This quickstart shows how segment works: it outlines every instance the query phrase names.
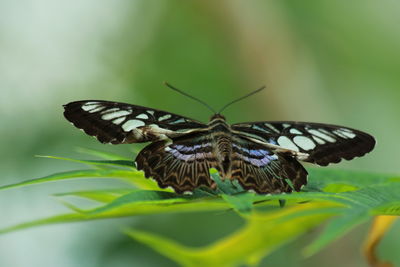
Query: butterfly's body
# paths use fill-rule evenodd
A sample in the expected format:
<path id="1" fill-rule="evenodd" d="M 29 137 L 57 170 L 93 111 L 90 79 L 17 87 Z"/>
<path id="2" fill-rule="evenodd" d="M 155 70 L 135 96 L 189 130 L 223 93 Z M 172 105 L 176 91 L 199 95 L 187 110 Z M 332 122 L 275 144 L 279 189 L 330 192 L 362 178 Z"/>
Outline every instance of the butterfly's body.
<path id="1" fill-rule="evenodd" d="M 209 131 L 212 147 L 214 148 L 212 152 L 213 152 L 217 161 L 217 169 L 220 173 L 222 179 L 230 175 L 231 160 L 232 152 L 232 134 L 230 126 L 226 123 L 225 119 L 222 115 L 216 114 L 211 118 L 209 124 L 208 122 L 209 127 Z"/>
<path id="2" fill-rule="evenodd" d="M 373 149 L 375 142 L 373 137 L 363 132 L 346 127 L 324 124 L 300 122 L 258 122 L 235 124 L 231 125 L 226 122 L 225 117 L 218 113 L 212 116 L 207 124 L 175 114 L 155 109 L 122 103 L 97 100 L 76 101 L 65 105 L 65 117 L 77 127 L 94 136 L 102 143 L 120 144 L 125 143 L 152 142 L 138 154 L 135 161 L 138 169 L 144 171 L 146 177 L 153 177 L 162 188 L 170 186 L 178 193 L 189 191 L 201 186 L 212 188 L 218 186 L 211 178 L 209 171 L 212 167 L 217 170 L 222 179 L 237 180 L 244 189 L 252 190 L 260 194 L 299 191 L 307 181 L 307 172 L 298 161 L 304 161 L 324 166 L 345 159 L 349 160 L 357 156 L 361 156 Z"/>

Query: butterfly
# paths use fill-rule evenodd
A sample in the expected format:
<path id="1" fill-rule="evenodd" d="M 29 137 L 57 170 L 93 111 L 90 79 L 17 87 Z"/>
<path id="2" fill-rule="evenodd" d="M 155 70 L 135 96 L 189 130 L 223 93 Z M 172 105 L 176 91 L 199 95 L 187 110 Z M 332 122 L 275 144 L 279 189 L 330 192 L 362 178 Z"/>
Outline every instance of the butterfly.
<path id="1" fill-rule="evenodd" d="M 67 120 L 87 134 L 96 137 L 101 143 L 124 144 L 150 142 L 136 157 L 135 162 L 138 170 L 143 170 L 146 178 L 151 177 L 156 180 L 160 188 L 172 187 L 176 193 L 190 192 L 199 187 L 214 189 L 218 186 L 210 174 L 210 169 L 216 169 L 222 179 L 236 180 L 246 190 L 250 190 L 262 194 L 298 191 L 307 183 L 307 172 L 300 162 L 307 162 L 323 166 L 339 162 L 343 159 L 350 160 L 370 152 L 375 147 L 375 139 L 367 133 L 347 127 L 318 123 L 286 121 L 268 121 L 228 124 L 221 111 L 228 106 L 263 89 L 259 89 L 226 105 L 218 113 L 203 102 L 167 84 L 171 88 L 202 103 L 214 111 L 209 123 L 203 123 L 196 120 L 161 110 L 130 104 L 98 100 L 87 100 L 72 102 L 64 105 L 64 115 Z"/>

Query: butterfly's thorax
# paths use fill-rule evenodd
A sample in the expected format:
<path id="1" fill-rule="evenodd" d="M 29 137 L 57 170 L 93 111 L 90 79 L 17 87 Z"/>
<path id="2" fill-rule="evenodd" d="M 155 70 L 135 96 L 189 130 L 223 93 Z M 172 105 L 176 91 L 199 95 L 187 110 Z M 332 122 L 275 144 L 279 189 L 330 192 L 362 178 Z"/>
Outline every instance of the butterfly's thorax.
<path id="1" fill-rule="evenodd" d="M 214 152 L 223 170 L 218 170 L 224 174 L 223 177 L 230 172 L 231 163 L 232 147 L 232 140 L 231 129 L 230 125 L 226 123 L 225 119 L 226 118 L 219 114 L 214 114 L 211 118 L 210 122 L 208 124 L 210 128 L 211 135 L 212 141 L 215 145 L 214 146 Z"/>

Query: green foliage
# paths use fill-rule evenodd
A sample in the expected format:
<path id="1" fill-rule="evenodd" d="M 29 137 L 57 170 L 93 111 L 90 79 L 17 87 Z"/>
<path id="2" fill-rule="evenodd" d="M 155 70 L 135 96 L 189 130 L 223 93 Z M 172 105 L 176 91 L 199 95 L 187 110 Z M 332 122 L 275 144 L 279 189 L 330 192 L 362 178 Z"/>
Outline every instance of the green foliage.
<path id="1" fill-rule="evenodd" d="M 259 195 L 244 191 L 236 182 L 222 181 L 214 171 L 212 175 L 219 188 L 215 191 L 199 188 L 190 195 L 177 195 L 169 189 L 160 189 L 153 180 L 145 179 L 142 173 L 136 170 L 132 161 L 117 155 L 89 150 L 81 150 L 87 154 L 102 158 L 101 160 L 81 160 L 57 157 L 47 157 L 53 159 L 73 161 L 92 168 L 57 173 L 49 176 L 0 187 L 2 190 L 54 181 L 81 178 L 113 178 L 128 181 L 126 188 L 87 191 L 67 192 L 55 195 L 64 204 L 71 209 L 71 213 L 55 216 L 8 227 L 0 230 L 0 234 L 35 226 L 69 222 L 164 213 L 175 213 L 209 211 L 220 211 L 232 209 L 242 216 L 246 222 L 244 226 L 227 236 L 209 245 L 195 248 L 186 246 L 169 239 L 136 229 L 126 229 L 125 233 L 134 239 L 147 245 L 160 253 L 185 266 L 236 266 L 240 264 L 257 264 L 261 259 L 287 242 L 329 220 L 327 225 L 317 239 L 304 249 L 304 254 L 308 256 L 317 252 L 330 243 L 344 235 L 354 227 L 376 215 L 400 215 L 400 189 L 399 178 L 394 175 L 376 174 L 333 169 L 309 168 L 310 176 L 308 184 L 301 192 L 289 194 L 271 195 Z M 87 210 L 63 200 L 64 196 L 73 196 L 93 200 L 99 203 L 96 207 Z M 282 208 L 278 205 L 284 201 L 286 205 Z"/>

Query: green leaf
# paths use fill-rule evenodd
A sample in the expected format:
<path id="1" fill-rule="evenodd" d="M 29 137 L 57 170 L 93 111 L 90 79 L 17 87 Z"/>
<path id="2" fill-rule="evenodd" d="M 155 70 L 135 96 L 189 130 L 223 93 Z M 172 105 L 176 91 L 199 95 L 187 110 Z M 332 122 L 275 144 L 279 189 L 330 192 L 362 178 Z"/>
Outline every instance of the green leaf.
<path id="1" fill-rule="evenodd" d="M 155 184 L 148 180 L 143 178 L 143 173 L 139 171 L 117 169 L 113 169 L 108 169 L 84 170 L 79 170 L 62 172 L 47 176 L 35 179 L 28 180 L 18 183 L 0 186 L 0 190 L 15 188 L 30 185 L 39 184 L 52 181 L 56 181 L 72 179 L 83 178 L 115 178 L 128 180 L 133 182 L 143 188 L 157 188 Z"/>
<path id="2" fill-rule="evenodd" d="M 378 215 L 400 215 L 399 197 L 400 193 L 400 183 L 387 183 L 387 184 L 365 187 L 357 191 L 340 193 L 335 195 L 342 197 L 342 203 L 346 205 L 346 209 L 343 209 L 342 216 L 337 218 L 330 223 L 313 243 L 306 248 L 304 252 L 307 256 L 313 255 L 328 244 L 340 237 L 356 226 L 364 222 L 370 218 L 371 214 Z"/>
<path id="3" fill-rule="evenodd" d="M 359 188 L 376 184 L 381 184 L 389 182 L 392 178 L 397 176 L 392 174 L 372 173 L 357 171 L 344 170 L 325 168 L 314 168 L 307 168 L 309 175 L 309 180 L 307 186 L 304 188 L 317 188 L 321 190 L 328 186 L 332 184 L 339 184 L 353 186 Z"/>
<path id="4" fill-rule="evenodd" d="M 341 216 L 332 220 L 316 240 L 303 251 L 304 255 L 308 257 L 313 255 L 327 245 L 341 237 L 346 233 L 356 226 L 366 221 L 368 218 L 367 214 L 360 212 L 355 212 Z"/>
<path id="5" fill-rule="evenodd" d="M 114 153 L 97 150 L 86 148 L 79 147 L 75 149 L 80 153 L 101 158 L 108 160 L 120 160 L 129 161 L 131 158 L 124 157 L 120 155 Z M 133 156 L 132 159 L 134 158 Z"/>
<path id="6" fill-rule="evenodd" d="M 39 155 L 36 157 L 55 159 L 69 161 L 86 164 L 87 165 L 106 166 L 125 167 L 134 168 L 136 169 L 133 161 L 121 160 L 81 160 L 69 158 L 52 156 L 43 156 Z"/>
<path id="7" fill-rule="evenodd" d="M 325 192 L 332 193 L 338 193 L 343 192 L 354 191 L 360 188 L 357 187 L 352 185 L 345 184 L 341 184 L 337 183 L 339 184 L 329 184 L 323 188 L 324 193 Z"/>
<path id="8" fill-rule="evenodd" d="M 72 214 L 67 214 L 59 215 L 32 221 L 23 223 L 0 229 L 0 234 L 3 234 L 19 230 L 21 230 L 29 228 L 38 226 L 54 224 L 59 223 L 73 222 L 80 221 L 84 221 L 87 217 L 84 215 L 77 213 L 70 213 Z"/>
<path id="9" fill-rule="evenodd" d="M 383 204 L 371 210 L 371 214 L 374 215 L 384 215 L 399 216 L 400 214 L 400 201 L 393 200 L 393 201 L 386 203 Z"/>
<path id="10" fill-rule="evenodd" d="M 108 203 L 118 198 L 135 190 L 131 188 L 124 188 L 122 189 L 118 189 L 98 190 L 80 191 L 68 192 L 55 194 L 53 195 L 57 197 L 72 196 L 80 197 L 105 203 Z"/>
<path id="11" fill-rule="evenodd" d="M 236 180 L 233 181 L 229 179 L 226 179 L 222 180 L 218 173 L 213 169 L 210 170 L 210 171 L 212 179 L 216 182 L 217 186 L 216 192 L 222 194 L 232 195 L 238 193 L 243 192 L 244 190 Z"/>
<path id="12" fill-rule="evenodd" d="M 327 219 L 336 213 L 335 209 L 336 205 L 334 203 L 318 202 L 299 205 L 273 212 L 263 213 L 257 213 L 249 216 L 247 224 L 236 232 L 214 243 L 207 246 L 194 248 L 185 246 L 174 241 L 147 232 L 129 229 L 124 232 L 132 238 L 149 246 L 158 252 L 184 266 L 192 267 L 209 266 L 218 266 L 225 267 L 234 266 L 242 264 L 257 264 L 264 257 L 282 245 L 319 224 Z"/>
<path id="13" fill-rule="evenodd" d="M 38 226 L 50 224 L 70 222 L 94 220 L 108 218 L 114 218 L 134 216 L 167 213 L 180 213 L 206 211 L 216 211 L 225 210 L 229 208 L 228 204 L 226 202 L 219 199 L 215 199 L 207 201 L 179 201 L 175 203 L 170 203 L 172 202 L 167 200 L 164 202 L 160 201 L 134 202 L 121 205 L 116 205 L 113 207 L 99 211 L 95 209 L 87 210 L 83 210 L 70 204 L 66 205 L 78 213 L 67 214 L 50 217 L 19 224 L 1 229 L 0 230 L 0 234 L 23 229 Z"/>
<path id="14" fill-rule="evenodd" d="M 184 196 L 179 196 L 175 193 L 163 191 L 147 190 L 135 190 L 135 191 L 128 193 L 117 198 L 108 204 L 90 211 L 90 213 L 94 214 L 99 213 L 106 212 L 110 210 L 116 210 L 121 207 L 127 205 L 133 205 L 141 203 L 150 203 L 154 204 L 163 203 L 161 204 L 169 203 L 173 203 L 187 201 L 188 198 L 182 197 Z"/>
<path id="15" fill-rule="evenodd" d="M 240 214 L 246 215 L 250 213 L 251 212 L 253 207 L 254 197 L 251 193 L 241 193 L 243 194 L 229 195 L 225 194 L 221 195 L 224 200 L 228 203 L 230 204 L 230 205 L 234 210 Z"/>

